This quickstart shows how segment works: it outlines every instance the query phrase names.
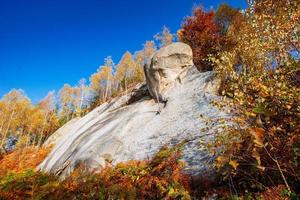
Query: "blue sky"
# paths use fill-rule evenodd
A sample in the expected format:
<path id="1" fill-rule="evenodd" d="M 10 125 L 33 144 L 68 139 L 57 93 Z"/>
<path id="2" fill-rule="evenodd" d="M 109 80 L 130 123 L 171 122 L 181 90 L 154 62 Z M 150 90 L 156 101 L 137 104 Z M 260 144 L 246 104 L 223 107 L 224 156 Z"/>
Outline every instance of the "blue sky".
<path id="1" fill-rule="evenodd" d="M 103 62 L 105 56 L 112 56 L 116 64 L 126 50 L 133 52 L 142 48 L 142 44 L 147 40 L 153 39 L 153 35 L 160 31 L 165 24 L 174 33 L 179 29 L 184 17 L 190 15 L 193 5 L 201 3 L 206 9 L 217 8 L 218 4 L 224 1 L 212 0 L 117 0 L 0 0 L 0 97 L 14 88 L 22 88 L 34 103 L 46 95 L 48 91 L 53 90 L 57 91 L 66 83 L 73 85 L 77 83 L 80 78 L 88 78 Z M 228 0 L 224 2 L 238 8 L 244 8 L 247 4 L 242 0 Z"/>

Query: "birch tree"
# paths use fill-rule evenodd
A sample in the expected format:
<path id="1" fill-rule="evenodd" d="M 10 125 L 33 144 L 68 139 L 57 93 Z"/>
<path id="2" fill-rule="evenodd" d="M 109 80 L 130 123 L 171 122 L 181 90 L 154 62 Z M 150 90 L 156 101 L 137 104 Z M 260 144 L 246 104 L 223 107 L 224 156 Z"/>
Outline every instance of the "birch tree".
<path id="1" fill-rule="evenodd" d="M 154 34 L 154 39 L 158 41 L 159 41 L 159 46 L 160 48 L 168 45 L 172 44 L 174 39 L 174 34 L 171 33 L 169 29 L 165 26 L 164 26 L 161 32 L 156 34 L 155 36 Z"/>
<path id="2" fill-rule="evenodd" d="M 124 90 L 126 91 L 126 95 L 127 95 L 128 83 L 133 82 L 133 79 L 136 73 L 136 64 L 130 52 L 127 51 L 123 56 L 121 60 L 117 66 L 115 78 L 117 81 L 119 86 L 119 90 L 123 91 Z"/>
<path id="3" fill-rule="evenodd" d="M 75 103 L 73 93 L 74 90 L 73 89 L 69 84 L 65 84 L 59 92 L 58 97 L 60 108 L 61 109 L 60 116 L 61 118 L 65 118 L 68 122 L 72 117 L 72 115 L 75 109 Z"/>
<path id="4" fill-rule="evenodd" d="M 156 52 L 157 48 L 154 42 L 155 41 L 146 41 L 144 45 L 143 43 L 143 49 L 139 51 L 135 52 L 136 68 L 136 75 L 135 79 L 140 82 L 144 81 L 145 80 L 143 68 L 145 64 L 150 62 L 153 55 Z"/>
<path id="5" fill-rule="evenodd" d="M 76 89 L 78 94 L 77 95 L 78 101 L 77 99 L 76 108 L 76 112 L 81 116 L 83 108 L 88 106 L 90 93 L 90 89 L 86 84 L 86 79 L 82 78 L 78 83 L 79 84 L 75 87 L 78 89 Z"/>
<path id="6" fill-rule="evenodd" d="M 56 104 L 55 95 L 54 91 L 52 91 L 48 93 L 46 97 L 41 100 L 38 105 L 38 109 L 40 110 L 36 111 L 41 113 L 42 121 L 41 127 L 39 133 L 39 137 L 38 146 L 41 146 L 44 139 L 46 138 L 53 132 L 58 128 L 58 120 L 56 114 Z"/>
<path id="7" fill-rule="evenodd" d="M 18 134 L 18 132 L 23 131 L 23 128 L 26 124 L 26 118 L 24 113 L 26 113 L 30 108 L 31 103 L 29 99 L 22 90 L 18 90 L 14 89 L 4 96 L 1 102 L 2 102 L 1 118 L 4 120 L 1 124 L 1 146 L 2 148 L 5 143 L 8 135 L 11 134 Z"/>

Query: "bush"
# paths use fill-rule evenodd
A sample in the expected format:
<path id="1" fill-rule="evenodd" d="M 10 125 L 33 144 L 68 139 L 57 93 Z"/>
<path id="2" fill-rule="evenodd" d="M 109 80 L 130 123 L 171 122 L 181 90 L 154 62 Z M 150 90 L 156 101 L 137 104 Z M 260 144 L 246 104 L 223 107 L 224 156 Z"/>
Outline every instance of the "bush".
<path id="1" fill-rule="evenodd" d="M 272 0 L 255 1 L 245 13 L 245 20 L 240 27 L 240 31 L 228 33 L 236 35 L 237 43 L 233 49 L 221 52 L 219 56 L 211 59 L 215 63 L 217 72 L 222 82 L 220 93 L 230 98 L 225 104 L 231 105 L 238 114 L 235 118 L 236 126 L 229 127 L 219 134 L 215 142 L 214 152 L 219 156 L 216 160 L 216 166 L 225 181 L 231 185 L 233 192 L 249 190 L 256 191 L 265 190 L 270 186 L 283 184 L 290 193 L 298 190 L 300 169 L 300 150 L 300 79 L 299 45 L 299 30 L 299 23 L 297 22 L 300 18 L 299 5 L 294 1 L 286 1 L 282 4 Z"/>
<path id="2" fill-rule="evenodd" d="M 5 155 L 4 154 L 2 159 L 0 159 L 0 177 L 6 175 L 11 172 L 18 172 L 23 171 L 29 169 L 33 169 L 37 167 L 45 158 L 47 156 L 51 149 L 51 147 L 44 148 L 40 148 L 33 146 L 29 146 L 22 149 L 18 149 L 14 151 L 11 153 Z"/>
<path id="3" fill-rule="evenodd" d="M 58 178 L 50 175 L 39 172 L 35 172 L 31 170 L 17 173 L 11 173 L 0 178 L 0 199 L 20 199 L 24 200 L 29 199 L 65 199 L 63 200 L 72 199 L 190 199 L 189 178 L 182 173 L 183 164 L 179 161 L 180 153 L 180 146 L 170 148 L 162 148 L 151 160 L 141 161 L 130 161 L 126 163 L 119 163 L 116 167 L 104 169 L 101 173 L 95 174 L 86 172 L 80 168 L 74 171 L 71 176 L 62 182 L 58 181 Z"/>

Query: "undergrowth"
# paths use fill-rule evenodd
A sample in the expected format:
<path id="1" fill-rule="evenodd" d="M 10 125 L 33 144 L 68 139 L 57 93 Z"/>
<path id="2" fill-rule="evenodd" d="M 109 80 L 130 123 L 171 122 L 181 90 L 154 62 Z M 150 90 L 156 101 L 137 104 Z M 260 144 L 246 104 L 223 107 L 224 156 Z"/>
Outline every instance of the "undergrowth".
<path id="1" fill-rule="evenodd" d="M 19 172 L 10 173 L 0 177 L 0 199 L 7 200 L 46 199 L 64 200 L 71 199 L 191 199 L 189 177 L 181 172 L 184 166 L 180 159 L 180 146 L 169 148 L 163 147 L 152 159 L 144 161 L 130 161 L 125 163 L 121 163 L 114 167 L 110 167 L 97 174 L 86 172 L 80 168 L 74 171 L 71 176 L 63 181 L 59 181 L 57 177 L 40 172 L 36 172 L 32 170 L 27 170 Z"/>

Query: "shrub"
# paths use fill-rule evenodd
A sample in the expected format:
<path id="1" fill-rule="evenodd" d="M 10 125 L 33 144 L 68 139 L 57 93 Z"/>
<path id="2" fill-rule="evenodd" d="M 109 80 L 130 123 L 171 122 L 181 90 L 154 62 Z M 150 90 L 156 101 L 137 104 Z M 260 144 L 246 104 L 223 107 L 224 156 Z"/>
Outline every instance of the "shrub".
<path id="1" fill-rule="evenodd" d="M 3 157 L 0 161 L 0 176 L 4 176 L 11 172 L 18 172 L 23 171 L 29 169 L 33 169 L 37 167 L 45 158 L 47 156 L 51 149 L 51 147 L 44 148 L 40 148 L 33 146 L 29 146 L 22 149 L 18 149 L 14 151 L 13 152 L 3 156 Z"/>
<path id="2" fill-rule="evenodd" d="M 183 164 L 179 161 L 180 153 L 180 146 L 170 148 L 162 148 L 152 159 L 144 161 L 130 161 L 126 163 L 119 163 L 116 167 L 104 169 L 101 173 L 95 174 L 89 173 L 79 169 L 75 170 L 70 177 L 65 180 L 60 182 L 57 177 L 42 173 L 29 170 L 17 173 L 11 173 L 0 178 L 0 199 L 20 199 L 24 200 L 29 199 L 65 199 L 63 200 L 72 199 L 190 199 L 189 178 L 182 173 Z"/>
<path id="3" fill-rule="evenodd" d="M 231 185 L 233 191 L 256 190 L 263 190 L 272 185 L 284 184 L 289 192 L 298 190 L 300 167 L 299 163 L 300 131 L 300 81 L 299 76 L 300 72 L 299 51 L 299 23 L 296 21 L 300 19 L 299 6 L 295 1 L 285 1 L 278 5 L 278 1 L 267 0 L 263 1 L 255 1 L 245 13 L 245 19 L 239 31 L 234 33 L 237 39 L 237 45 L 232 49 L 221 53 L 218 57 L 212 58 L 216 65 L 216 70 L 223 84 L 219 92 L 231 99 L 226 103 L 233 106 L 238 114 L 235 118 L 236 126 L 229 127 L 219 134 L 215 142 L 215 151 L 219 156 L 216 160 L 216 166 L 222 175 L 223 179 Z"/>

